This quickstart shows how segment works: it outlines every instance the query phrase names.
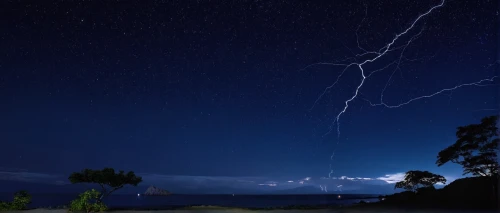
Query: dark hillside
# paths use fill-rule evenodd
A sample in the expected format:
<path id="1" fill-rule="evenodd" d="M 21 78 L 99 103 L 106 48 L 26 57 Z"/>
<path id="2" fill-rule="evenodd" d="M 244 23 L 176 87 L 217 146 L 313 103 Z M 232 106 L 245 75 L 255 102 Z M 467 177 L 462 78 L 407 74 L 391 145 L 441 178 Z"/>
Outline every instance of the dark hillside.
<path id="1" fill-rule="evenodd" d="M 498 184 L 498 179 L 490 177 L 472 177 L 468 178 L 458 179 L 441 189 L 428 188 L 422 189 L 415 193 L 408 191 L 382 197 L 383 201 L 375 205 L 395 207 L 422 208 L 455 209 L 495 209 L 498 207 L 497 192 L 495 188 L 495 184 Z"/>

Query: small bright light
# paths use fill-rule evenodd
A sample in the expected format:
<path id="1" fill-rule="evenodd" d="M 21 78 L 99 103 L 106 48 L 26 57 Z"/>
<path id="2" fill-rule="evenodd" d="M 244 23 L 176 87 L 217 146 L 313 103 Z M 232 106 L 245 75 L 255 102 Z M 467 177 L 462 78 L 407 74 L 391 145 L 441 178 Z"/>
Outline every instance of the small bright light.
<path id="1" fill-rule="evenodd" d="M 338 195 L 338 199 L 342 198 L 340 197 L 342 196 Z"/>
<path id="2" fill-rule="evenodd" d="M 140 196 L 140 194 L 137 194 L 137 196 Z"/>

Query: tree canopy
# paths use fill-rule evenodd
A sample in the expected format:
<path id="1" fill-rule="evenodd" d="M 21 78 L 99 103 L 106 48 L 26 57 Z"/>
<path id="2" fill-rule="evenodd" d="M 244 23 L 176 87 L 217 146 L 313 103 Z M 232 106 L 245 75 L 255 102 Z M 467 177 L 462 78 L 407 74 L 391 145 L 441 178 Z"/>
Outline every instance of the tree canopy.
<path id="1" fill-rule="evenodd" d="M 497 126 L 498 116 L 490 116 L 482 119 L 480 124 L 473 124 L 458 127 L 456 132 L 457 140 L 454 144 L 439 152 L 436 163 L 439 167 L 449 162 L 456 163 L 462 166 L 464 175 L 467 174 L 471 174 L 475 176 L 491 176 L 498 175 L 498 166 L 497 153 L 500 141 L 499 138 L 499 130 Z"/>
<path id="2" fill-rule="evenodd" d="M 80 172 L 75 172 L 70 175 L 68 179 L 74 184 L 77 183 L 93 183 L 98 184 L 102 187 L 102 192 L 99 202 L 105 196 L 107 196 L 118 189 L 122 188 L 126 185 L 131 185 L 136 186 L 142 181 L 142 177 L 137 176 L 130 170 L 127 174 L 123 171 L 119 171 L 119 173 L 115 173 L 115 170 L 112 168 L 105 168 L 101 170 L 84 169 Z"/>
<path id="3" fill-rule="evenodd" d="M 425 187 L 432 187 L 437 183 L 441 183 L 445 184 L 446 180 L 443 176 L 431 173 L 432 172 L 424 171 L 413 170 L 411 171 L 406 172 L 404 180 L 400 181 L 396 183 L 395 188 L 401 188 L 410 191 L 417 191 L 418 188 Z"/>

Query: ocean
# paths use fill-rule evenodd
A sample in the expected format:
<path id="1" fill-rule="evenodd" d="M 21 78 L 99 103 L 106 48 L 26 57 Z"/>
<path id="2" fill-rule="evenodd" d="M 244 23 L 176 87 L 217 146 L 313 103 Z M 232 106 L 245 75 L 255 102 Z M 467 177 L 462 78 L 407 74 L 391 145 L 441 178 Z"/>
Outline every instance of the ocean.
<path id="1" fill-rule="evenodd" d="M 177 195 L 161 196 L 111 195 L 103 200 L 111 208 L 165 208 L 178 206 L 199 205 L 208 205 L 234 207 L 259 208 L 298 205 L 349 205 L 357 203 L 362 200 L 366 202 L 377 202 L 379 198 L 366 198 L 368 195 L 343 195 L 332 194 L 328 195 L 233 195 Z M 32 203 L 28 206 L 31 208 L 46 207 L 50 207 L 54 208 L 60 206 L 68 205 L 70 201 L 76 198 L 78 194 L 32 194 Z M 12 194 L 0 194 L 0 200 L 4 201 L 8 201 L 12 200 Z"/>

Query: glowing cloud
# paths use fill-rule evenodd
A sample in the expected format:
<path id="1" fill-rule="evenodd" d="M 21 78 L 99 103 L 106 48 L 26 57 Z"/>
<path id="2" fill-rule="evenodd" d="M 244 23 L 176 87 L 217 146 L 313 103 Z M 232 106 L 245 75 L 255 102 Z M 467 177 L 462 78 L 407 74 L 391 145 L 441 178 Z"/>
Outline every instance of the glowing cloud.
<path id="1" fill-rule="evenodd" d="M 386 181 L 388 183 L 395 183 L 404 180 L 405 176 L 405 173 L 397 173 L 393 174 L 388 174 L 383 177 L 379 177 L 375 179 Z"/>

